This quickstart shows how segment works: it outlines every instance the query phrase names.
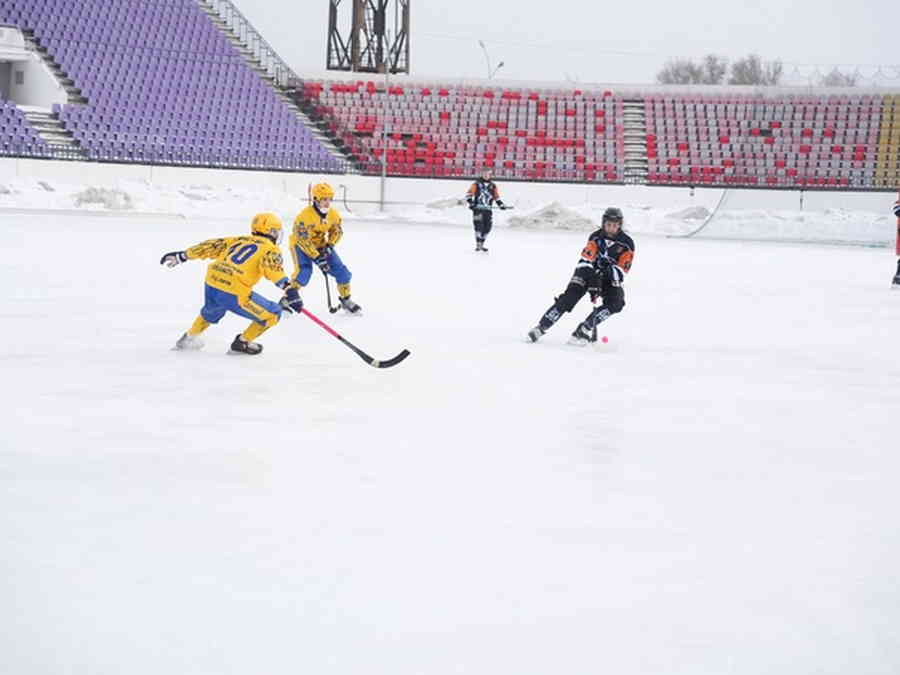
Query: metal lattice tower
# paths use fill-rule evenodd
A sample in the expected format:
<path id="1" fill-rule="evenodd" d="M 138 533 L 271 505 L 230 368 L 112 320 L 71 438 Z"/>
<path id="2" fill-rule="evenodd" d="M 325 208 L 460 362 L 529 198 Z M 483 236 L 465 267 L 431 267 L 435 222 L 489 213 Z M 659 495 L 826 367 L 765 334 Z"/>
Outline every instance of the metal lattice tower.
<path id="1" fill-rule="evenodd" d="M 339 10 L 342 0 L 329 0 L 329 24 L 326 69 L 333 70 L 373 73 L 384 73 L 386 68 L 391 73 L 409 73 L 409 34 L 410 0 L 347 0 L 344 6 L 352 6 L 352 17 L 349 35 L 345 40 L 339 29 Z"/>

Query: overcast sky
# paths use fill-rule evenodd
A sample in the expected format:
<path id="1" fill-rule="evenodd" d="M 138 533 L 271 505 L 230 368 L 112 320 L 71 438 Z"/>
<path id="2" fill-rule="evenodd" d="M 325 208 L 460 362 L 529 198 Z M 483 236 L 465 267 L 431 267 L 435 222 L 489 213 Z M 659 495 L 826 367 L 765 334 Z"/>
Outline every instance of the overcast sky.
<path id="1" fill-rule="evenodd" d="M 720 0 L 681 0 L 677 2 L 599 2 L 595 0 L 551 0 L 543 4 L 524 0 L 463 0 L 443 1 L 411 0 L 411 75 L 419 77 L 487 77 L 487 60 L 478 40 L 484 41 L 492 67 L 503 61 L 498 79 L 619 83 L 651 83 L 662 64 L 671 56 L 697 58 L 711 52 L 734 60 L 754 51 L 766 59 L 781 59 L 787 80 L 800 83 L 819 70 L 838 64 L 843 72 L 853 72 L 857 64 L 865 85 L 877 76 L 879 85 L 900 89 L 900 0 L 813 0 L 724 2 Z M 298 74 L 320 74 L 325 68 L 329 0 L 232 0 Z M 348 35 L 350 0 L 341 0 L 341 34 Z"/>

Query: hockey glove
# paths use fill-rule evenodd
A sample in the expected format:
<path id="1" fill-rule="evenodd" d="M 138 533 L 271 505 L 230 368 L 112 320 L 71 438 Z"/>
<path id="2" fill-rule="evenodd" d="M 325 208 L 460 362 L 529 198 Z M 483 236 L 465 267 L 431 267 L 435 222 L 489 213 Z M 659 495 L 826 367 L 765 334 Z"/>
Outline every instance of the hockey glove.
<path id="1" fill-rule="evenodd" d="M 300 313 L 303 308 L 303 302 L 296 288 L 288 288 L 280 302 L 280 304 L 284 310 L 290 313 Z"/>
<path id="2" fill-rule="evenodd" d="M 161 265 L 165 264 L 167 267 L 172 268 L 187 261 L 187 255 L 185 251 L 177 251 L 165 254 L 160 260 Z"/>
<path id="3" fill-rule="evenodd" d="M 599 298 L 601 294 L 600 292 L 600 288 L 596 287 L 588 287 L 587 291 L 588 291 L 589 296 L 592 303 L 596 303 Z"/>
<path id="4" fill-rule="evenodd" d="M 330 264 L 328 258 L 330 251 L 326 246 L 322 251 L 319 256 L 314 259 L 315 264 L 319 267 L 323 274 L 329 274 L 331 270 Z"/>

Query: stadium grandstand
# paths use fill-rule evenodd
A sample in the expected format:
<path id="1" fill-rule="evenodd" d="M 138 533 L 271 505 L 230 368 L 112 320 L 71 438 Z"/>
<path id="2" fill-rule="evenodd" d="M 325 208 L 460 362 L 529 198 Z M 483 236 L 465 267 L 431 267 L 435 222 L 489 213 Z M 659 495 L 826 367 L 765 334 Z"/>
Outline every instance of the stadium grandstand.
<path id="1" fill-rule="evenodd" d="M 326 120 L 330 130 L 350 149 L 362 172 L 378 173 L 384 155 L 389 175 L 426 176 L 467 176 L 486 166 L 504 179 L 584 181 L 614 183 L 682 184 L 782 188 L 894 188 L 900 175 L 900 95 L 786 93 L 782 87 L 768 92 L 734 93 L 735 87 L 721 88 L 723 93 L 658 93 L 642 91 L 476 87 L 433 83 L 378 86 L 374 81 L 305 82 L 302 96 L 313 117 Z"/>
<path id="2" fill-rule="evenodd" d="M 0 57 L 8 75 L 0 113 L 0 155 L 111 162 L 443 178 L 468 177 L 487 167 L 506 180 L 851 190 L 894 189 L 900 180 L 900 94 L 845 90 L 816 94 L 794 88 L 705 87 L 702 92 L 661 88 L 553 88 L 507 84 L 373 79 L 304 79 L 292 71 L 228 0 L 163 0 L 151 3 L 126 1 L 0 0 Z"/>
<path id="3" fill-rule="evenodd" d="M 248 52 L 211 11 L 190 0 L 166 0 L 155 2 L 36 0 L 4 0 L 0 5 L 8 61 L 18 74 L 4 94 L 5 125 L 2 137 L 2 153 L 9 155 L 36 156 L 104 161 L 329 172 L 343 172 L 345 163 L 322 143 L 262 69 L 246 59 Z M 39 87 L 40 80 L 54 80 L 60 87 Z M 18 97 L 30 103 L 16 110 Z"/>

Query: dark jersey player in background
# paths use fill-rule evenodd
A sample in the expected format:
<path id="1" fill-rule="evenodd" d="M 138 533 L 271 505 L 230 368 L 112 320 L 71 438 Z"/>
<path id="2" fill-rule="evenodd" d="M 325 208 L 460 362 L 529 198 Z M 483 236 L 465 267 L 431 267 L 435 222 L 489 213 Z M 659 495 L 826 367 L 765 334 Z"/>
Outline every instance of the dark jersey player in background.
<path id="1" fill-rule="evenodd" d="M 527 333 L 529 338 L 534 343 L 566 312 L 570 312 L 587 292 L 594 302 L 601 297 L 603 301 L 601 305 L 593 309 L 583 322 L 578 325 L 568 342 L 582 347 L 595 339 L 595 327 L 613 314 L 620 312 L 625 306 L 623 284 L 625 275 L 630 269 L 634 254 L 634 243 L 631 237 L 622 230 L 623 214 L 619 208 L 611 207 L 603 213 L 601 228 L 591 234 L 568 286 L 541 318 L 538 325 Z"/>
<path id="2" fill-rule="evenodd" d="M 466 200 L 473 213 L 473 224 L 475 232 L 476 251 L 487 252 L 484 243 L 492 228 L 492 206 L 495 202 L 500 209 L 506 209 L 507 207 L 500 198 L 498 189 L 492 178 L 491 170 L 485 170 L 480 177 L 472 184 L 467 192 Z"/>

